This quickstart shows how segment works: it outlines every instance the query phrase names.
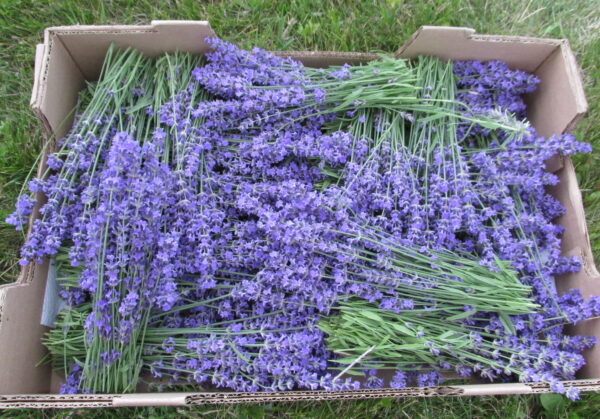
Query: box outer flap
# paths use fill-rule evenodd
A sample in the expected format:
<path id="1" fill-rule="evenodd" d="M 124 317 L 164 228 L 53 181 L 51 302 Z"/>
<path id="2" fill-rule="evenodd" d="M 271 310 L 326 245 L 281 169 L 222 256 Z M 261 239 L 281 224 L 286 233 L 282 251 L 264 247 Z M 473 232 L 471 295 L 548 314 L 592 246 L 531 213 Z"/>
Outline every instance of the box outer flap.
<path id="1" fill-rule="evenodd" d="M 477 60 L 481 61 L 502 60 L 508 63 L 511 67 L 533 72 L 562 41 L 558 40 L 512 36 L 484 35 L 476 34 L 475 29 L 464 27 L 450 27 L 422 26 L 404 45 L 397 50 L 396 56 L 404 58 L 415 58 L 421 55 L 437 56 L 443 59 L 462 60 Z"/>
<path id="2" fill-rule="evenodd" d="M 30 107 L 35 109 L 39 107 L 38 102 L 38 91 L 40 87 L 42 78 L 41 74 L 42 68 L 42 64 L 44 57 L 45 48 L 45 44 L 37 44 L 35 53 L 34 76 L 32 91 L 30 102 Z"/>
<path id="3" fill-rule="evenodd" d="M 40 324 L 41 312 L 41 301 L 45 287 L 44 266 L 39 269 L 31 267 L 23 272 L 19 282 L 0 288 L 0 355 L 0 394 L 31 393 L 41 393 L 50 391 L 50 365 L 36 366 L 47 352 L 40 342 L 43 335 L 47 329 Z"/>
<path id="4" fill-rule="evenodd" d="M 135 47 L 150 55 L 177 50 L 201 53 L 208 49 L 201 40 L 214 34 L 207 22 L 154 21 L 148 26 L 72 26 L 48 28 L 45 33 L 45 43 L 36 49 L 36 67 L 31 104 L 43 124 L 56 136 L 64 135 L 71 121 L 61 121 L 74 105 L 83 80 L 96 78 L 108 45 L 113 41 L 118 45 Z M 532 38 L 476 35 L 474 29 L 424 26 L 398 51 L 397 56 L 409 58 L 424 54 L 456 59 L 503 59 L 512 66 L 542 74 L 543 77 L 557 77 L 561 93 L 570 95 L 567 111 L 559 121 L 547 129 L 548 120 L 534 121 L 534 125 L 553 133 L 562 132 L 573 127 L 587 107 L 579 74 L 573 54 L 565 41 Z M 0 406 L 4 407 L 8 399 L 28 404 L 23 398 L 31 397 L 32 407 L 40 407 L 41 400 L 47 407 L 59 407 L 61 401 L 71 406 L 150 405 L 206 403 L 208 399 L 224 399 L 218 403 L 236 402 L 239 393 L 190 393 L 184 398 L 178 393 L 161 394 L 135 394 L 86 398 L 87 396 L 6 396 L 0 399 Z M 390 394 L 385 390 L 336 396 L 332 393 L 315 392 L 306 399 L 317 400 L 340 398 L 411 397 L 427 395 L 446 395 L 459 387 L 461 395 L 506 394 L 519 394 L 550 391 L 542 385 L 505 384 L 440 387 L 438 391 L 410 388 Z M 581 199 L 572 165 L 560 159 L 552 167 L 560 177 L 568 193 L 557 191 L 563 202 L 566 196 L 568 217 L 575 224 L 574 231 L 565 242 L 565 246 L 575 242 L 579 245 L 566 253 L 581 250 L 583 254 L 591 254 Z M 311 52 L 277 52 L 278 55 L 291 56 L 313 66 L 328 64 L 357 63 L 376 58 L 376 54 Z M 591 258 L 586 269 L 578 278 L 566 278 L 564 285 L 580 280 L 585 293 L 585 284 L 596 284 L 589 289 L 595 289 L 599 281 L 596 269 Z M 0 288 L 0 303 L 7 314 L 13 310 L 7 302 L 8 291 L 24 284 L 30 285 L 29 280 Z M 15 293 L 9 298 L 16 306 L 29 303 Z M 303 399 L 297 391 L 297 395 L 270 395 L 274 399 Z M 598 389 L 600 381 L 591 379 L 582 389 Z M 585 327 L 598 336 L 599 325 L 591 326 L 589 321 Z M 548 98 L 532 96 L 529 100 L 537 103 L 544 102 Z M 7 329 L 0 319 L 0 340 Z M 22 324 L 36 324 L 25 315 Z M 1 388 L 0 393 L 13 393 L 18 390 Z M 267 401 L 264 396 L 253 394 L 254 400 Z M 25 393 L 48 391 L 25 389 L 19 391 Z M 593 372 L 593 376 L 600 377 L 600 372 Z M 24 359 L 15 361 L 21 365 Z M 43 266 L 38 271 L 46 272 Z M 58 97 L 59 101 L 48 101 Z M 78 82 L 77 88 L 70 88 Z M 193 42 L 185 42 L 194 37 Z"/>
<path id="5" fill-rule="evenodd" d="M 107 49 L 112 42 L 118 47 L 132 47 L 152 57 L 166 53 L 179 51 L 200 54 L 207 52 L 210 48 L 203 39 L 216 35 L 207 21 L 154 21 L 148 26 L 113 26 L 103 27 L 83 26 L 51 28 L 49 30 L 57 34 L 76 62 L 86 80 L 94 80 L 98 78 L 100 69 Z"/>

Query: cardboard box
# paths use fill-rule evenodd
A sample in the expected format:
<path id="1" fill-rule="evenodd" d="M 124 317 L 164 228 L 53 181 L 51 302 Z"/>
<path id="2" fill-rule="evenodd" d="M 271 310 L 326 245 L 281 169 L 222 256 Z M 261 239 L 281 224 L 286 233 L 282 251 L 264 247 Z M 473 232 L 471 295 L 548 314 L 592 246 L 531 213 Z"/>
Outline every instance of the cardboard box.
<path id="1" fill-rule="evenodd" d="M 40 339 L 47 329 L 39 324 L 49 263 L 25 266 L 17 282 L 0 286 L 0 408 L 92 407 L 207 404 L 312 400 L 360 399 L 390 397 L 428 397 L 544 393 L 550 391 L 547 385 L 538 383 L 476 384 L 419 388 L 366 390 L 340 392 L 298 391 L 275 393 L 204 392 L 194 393 L 144 393 L 117 395 L 56 395 L 60 377 L 47 366 L 37 366 L 45 351 Z M 151 56 L 178 50 L 201 55 L 208 50 L 203 38 L 215 35 L 208 23 L 203 21 L 155 21 L 146 26 L 69 26 L 47 28 L 44 34 L 44 43 L 37 46 L 31 106 L 46 132 L 48 141 L 65 136 L 72 122 L 71 111 L 86 80 L 93 80 L 98 77 L 107 48 L 113 42 L 118 46 L 131 46 Z M 528 97 L 529 119 L 540 134 L 546 136 L 571 130 L 586 110 L 587 106 L 576 61 L 566 40 L 543 39 L 507 36 L 479 35 L 471 28 L 423 26 L 395 54 L 400 57 L 411 58 L 421 55 L 434 55 L 445 59 L 464 60 L 504 60 L 512 67 L 532 72 L 542 80 L 537 91 Z M 557 279 L 559 291 L 578 287 L 585 296 L 600 294 L 600 275 L 594 265 L 581 197 L 571 159 L 556 156 L 548 162 L 548 169 L 558 175 L 560 183 L 551 190 L 566 208 L 566 214 L 556 221 L 566 229 L 561 246 L 565 255 L 577 255 L 583 260 L 583 270 Z M 328 52 L 277 52 L 299 60 L 310 66 L 363 62 L 377 58 L 375 54 Z M 580 372 L 581 379 L 567 383 L 584 391 L 600 391 L 600 345 L 586 353 L 587 364 Z M 571 332 L 600 337 L 600 319 L 579 323 Z M 44 199 L 40 194 L 33 218 Z"/>

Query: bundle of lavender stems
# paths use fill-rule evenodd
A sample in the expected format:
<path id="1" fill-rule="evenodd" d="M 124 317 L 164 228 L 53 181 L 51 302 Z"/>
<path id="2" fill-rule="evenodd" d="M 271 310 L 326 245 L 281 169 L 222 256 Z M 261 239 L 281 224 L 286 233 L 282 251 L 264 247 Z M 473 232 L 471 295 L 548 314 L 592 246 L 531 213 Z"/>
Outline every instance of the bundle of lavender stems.
<path id="1" fill-rule="evenodd" d="M 561 228 L 551 222 L 565 210 L 544 188 L 559 181 L 543 164 L 552 155 L 590 152 L 590 147 L 567 134 L 542 139 L 527 122 L 523 95 L 534 91 L 539 80 L 502 62 L 445 62 L 427 56 L 411 61 L 384 56 L 365 65 L 309 68 L 289 58 L 280 58 L 257 48 L 247 52 L 219 39 L 206 39 L 213 49 L 203 58 L 180 53 L 150 59 L 134 50 L 109 49 L 99 80 L 82 91 L 72 128 L 46 160 L 47 171 L 29 183 L 8 221 L 21 230 L 27 223 L 39 191 L 47 196 L 22 250 L 22 265 L 53 258 L 65 306 L 45 338 L 50 363 L 65 374 L 64 393 L 128 393 L 145 384 L 161 389 L 218 387 L 241 391 L 328 390 L 439 385 L 447 376 L 474 377 L 496 382 L 522 381 L 548 383 L 554 391 L 576 400 L 578 389 L 563 386 L 584 364 L 583 351 L 597 343 L 594 337 L 563 335 L 564 326 L 600 315 L 600 297 L 584 300 L 577 289 L 558 296 L 554 277 L 581 269 L 579 259 L 560 256 Z"/>

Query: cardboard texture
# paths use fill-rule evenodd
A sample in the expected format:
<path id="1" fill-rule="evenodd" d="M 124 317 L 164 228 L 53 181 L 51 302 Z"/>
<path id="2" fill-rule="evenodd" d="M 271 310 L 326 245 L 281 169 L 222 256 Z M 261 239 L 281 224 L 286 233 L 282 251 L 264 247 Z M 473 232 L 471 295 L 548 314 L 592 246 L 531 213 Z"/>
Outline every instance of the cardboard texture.
<path id="1" fill-rule="evenodd" d="M 54 408 L 208 404 L 310 400 L 358 399 L 392 397 L 432 397 L 543 393 L 551 392 L 547 385 L 538 383 L 476 384 L 418 388 L 345 391 L 347 392 L 301 391 L 274 393 L 241 393 L 224 391 L 188 393 L 140 393 L 120 395 L 56 395 L 60 377 L 47 366 L 35 366 L 45 353 L 41 340 L 46 328 L 40 325 L 42 302 L 49 263 L 24 267 L 17 282 L 0 287 L 0 395 L 0 408 Z M 108 46 L 113 42 L 118 46 L 135 48 L 150 56 L 178 50 L 203 55 L 208 49 L 203 38 L 215 35 L 207 21 L 154 21 L 148 26 L 68 26 L 47 28 L 44 34 L 44 43 L 37 46 L 35 57 L 35 75 L 30 105 L 44 128 L 51 149 L 54 139 L 65 135 L 71 124 L 78 93 L 86 81 L 97 79 Z M 541 79 L 539 89 L 528 97 L 529 119 L 540 134 L 547 136 L 571 130 L 587 109 L 580 76 L 573 54 L 566 40 L 545 39 L 477 34 L 469 28 L 423 26 L 396 52 L 397 57 L 413 58 L 419 55 L 433 55 L 444 59 L 465 60 L 504 60 L 512 67 L 532 72 Z M 594 264 L 581 197 L 571 158 L 556 156 L 547 162 L 547 168 L 559 176 L 560 182 L 550 191 L 566 207 L 566 213 L 556 222 L 565 227 L 562 248 L 565 255 L 579 255 L 585 266 L 580 272 L 557 278 L 557 287 L 561 292 L 571 288 L 580 288 L 585 296 L 600 294 L 600 276 Z M 361 63 L 377 58 L 377 54 L 328 52 L 290 52 L 276 52 L 276 54 L 295 58 L 310 66 L 318 66 Z M 586 354 L 587 365 L 581 371 L 578 380 L 565 383 L 586 391 L 600 391 L 600 344 Z M 593 320 L 571 327 L 571 332 L 600 337 L 600 320 Z M 38 195 L 38 203 L 31 219 L 36 217 L 44 198 Z M 45 169 L 43 161 L 38 173 Z"/>

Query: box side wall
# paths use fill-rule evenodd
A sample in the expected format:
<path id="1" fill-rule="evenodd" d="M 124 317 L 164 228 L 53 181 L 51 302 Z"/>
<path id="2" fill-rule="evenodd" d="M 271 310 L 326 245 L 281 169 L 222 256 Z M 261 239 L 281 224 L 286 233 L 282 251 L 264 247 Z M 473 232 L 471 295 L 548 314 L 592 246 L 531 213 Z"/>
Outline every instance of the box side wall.
<path id="1" fill-rule="evenodd" d="M 209 50 L 209 46 L 205 43 L 204 38 L 216 36 L 207 21 L 189 21 L 185 22 L 171 21 L 154 21 L 151 25 L 143 26 L 133 26 L 75 27 L 57 28 L 50 31 L 57 35 L 70 53 L 86 80 L 97 80 L 106 52 L 112 43 L 121 48 L 132 47 L 151 57 L 170 52 L 180 51 L 195 54 L 203 54 Z"/>
<path id="2" fill-rule="evenodd" d="M 50 375 L 51 369 L 49 365 L 43 365 L 37 366 L 47 352 L 40 340 L 48 329 L 41 325 L 41 317 L 48 267 L 47 263 L 39 264 L 31 263 L 22 268 L 19 276 L 15 283 L 7 284 L 0 286 L 0 394 L 34 393 L 50 391 Z M 33 220 L 37 219 L 40 215 L 39 209 L 47 200 L 41 192 L 36 194 L 37 201 L 30 217 L 27 229 L 27 237 L 31 233 Z M 47 168 L 45 156 L 41 160 L 36 174 L 38 178 Z"/>
<path id="3" fill-rule="evenodd" d="M 38 73 L 40 86 L 37 90 L 36 106 L 43 116 L 50 129 L 53 139 L 58 139 L 66 134 L 72 123 L 73 118 L 72 111 L 77 101 L 79 91 L 84 87 L 85 79 L 82 73 L 57 35 L 50 35 L 49 43 L 45 45 L 44 57 L 42 61 L 42 70 Z"/>
<path id="4" fill-rule="evenodd" d="M 40 269 L 33 267 L 29 270 L 24 271 L 24 275 L 32 275 L 29 281 L 25 281 L 22 275 L 21 282 L 4 287 L 0 291 L 1 316 L 0 321 L 0 394 L 35 393 L 42 393 L 50 391 L 50 365 L 36 366 L 47 352 L 41 343 L 41 339 L 47 328 L 40 325 L 42 302 L 45 286 L 45 278 L 43 274 L 47 269 L 43 264 Z"/>
<path id="5" fill-rule="evenodd" d="M 50 391 L 51 369 L 49 365 L 37 366 L 47 352 L 40 341 L 47 329 L 40 324 L 42 305 L 48 268 L 47 262 L 40 265 L 30 264 L 23 269 L 16 283 L 6 285 L 0 289 L 2 315 L 0 322 L 0 394 L 30 393 Z M 36 47 L 36 63 L 34 85 L 32 91 L 31 105 L 46 132 L 46 146 L 43 153 L 51 152 L 55 140 L 66 134 L 73 120 L 72 110 L 76 103 L 78 94 L 85 82 L 83 75 L 73 60 L 69 52 L 55 35 L 46 34 L 45 44 Z M 37 201 L 28 228 L 28 236 L 31 231 L 33 221 L 39 217 L 39 208 L 46 202 L 43 194 L 37 193 Z M 46 170 L 44 155 L 37 172 L 38 177 Z"/>
<path id="6" fill-rule="evenodd" d="M 581 196 L 574 167 L 571 159 L 566 157 L 563 166 L 556 174 L 559 179 L 559 183 L 548 190 L 565 207 L 566 213 L 557 219 L 556 223 L 565 228 L 561 243 L 562 254 L 566 256 L 577 256 L 582 262 L 582 268 L 579 272 L 558 276 L 556 280 L 557 291 L 561 294 L 575 288 L 580 290 L 585 299 L 593 295 L 600 295 L 600 275 L 595 266 L 588 233 L 585 215 Z M 600 343 L 585 353 L 586 364 L 577 374 L 578 378 L 600 378 Z M 588 336 L 596 336 L 600 342 L 600 319 L 595 319 L 568 326 L 567 333 Z"/>
<path id="7" fill-rule="evenodd" d="M 536 69 L 534 73 L 540 80 L 538 89 L 527 97 L 528 109 L 528 117 L 539 134 L 546 137 L 572 130 L 581 117 L 587 110 L 587 104 L 581 83 L 581 79 L 578 68 L 568 44 L 564 41 L 558 48 L 552 51 L 549 55 Z"/>
<path id="8" fill-rule="evenodd" d="M 562 254 L 568 256 L 577 256 L 583 262 L 582 269 L 578 272 L 557 278 L 557 289 L 562 292 L 572 288 L 579 288 L 586 297 L 596 294 L 600 295 L 600 284 L 593 281 L 588 281 L 589 278 L 597 278 L 599 274 L 595 266 L 588 233 L 584 209 L 573 162 L 570 157 L 564 157 L 563 167 L 554 174 L 560 179 L 558 184 L 548 188 L 549 193 L 561 202 L 565 209 L 565 213 L 556 220 L 557 224 L 562 226 L 565 230 L 562 236 L 561 245 Z"/>
<path id="9" fill-rule="evenodd" d="M 508 36 L 482 35 L 476 34 L 473 29 L 462 27 L 445 27 L 423 26 L 396 52 L 397 56 L 404 58 L 413 58 L 423 55 L 435 56 L 443 59 L 460 60 L 477 60 L 481 61 L 500 60 L 507 62 L 511 67 L 533 72 L 548 56 L 560 44 L 560 40 Z"/>

